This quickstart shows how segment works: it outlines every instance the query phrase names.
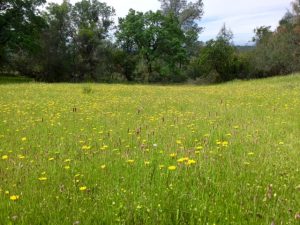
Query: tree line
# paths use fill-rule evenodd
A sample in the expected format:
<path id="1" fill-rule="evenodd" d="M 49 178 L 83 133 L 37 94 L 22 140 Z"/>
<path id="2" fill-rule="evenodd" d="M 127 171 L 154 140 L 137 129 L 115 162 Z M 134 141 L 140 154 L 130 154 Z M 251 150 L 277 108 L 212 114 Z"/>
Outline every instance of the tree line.
<path id="1" fill-rule="evenodd" d="M 53 82 L 80 82 L 84 81 L 107 82 L 184 82 L 188 80 L 195 82 L 223 82 L 238 78 L 243 79 L 272 76 L 291 73 L 300 70 L 300 0 L 292 1 L 292 9 L 285 14 L 275 31 L 271 31 L 271 27 L 263 26 L 255 29 L 254 46 L 245 52 L 233 45 L 233 33 L 224 25 L 216 38 L 205 43 L 198 40 L 202 29 L 199 24 L 204 12 L 202 0 L 190 2 L 183 0 L 159 0 L 161 4 L 161 9 L 156 11 L 140 12 L 130 9 L 127 15 L 115 24 L 115 9 L 105 3 L 95 0 L 82 0 L 74 4 L 69 1 L 65 0 L 60 4 L 50 3 L 45 6 L 46 0 L 2 0 L 0 4 L 0 70 L 2 74 L 9 73 L 17 73 L 34 79 L 38 81 Z"/>

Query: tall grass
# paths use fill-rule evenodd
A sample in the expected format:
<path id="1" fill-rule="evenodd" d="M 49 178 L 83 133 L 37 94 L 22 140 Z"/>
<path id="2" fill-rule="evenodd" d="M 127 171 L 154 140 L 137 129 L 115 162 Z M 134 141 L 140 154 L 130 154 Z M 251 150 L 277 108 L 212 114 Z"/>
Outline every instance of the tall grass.
<path id="1" fill-rule="evenodd" d="M 300 198 L 300 75 L 245 82 L 234 82 L 223 85 L 205 87 L 187 86 L 89 85 L 87 95 L 83 84 L 13 84 L 0 86 L 0 224 L 177 224 L 299 224 Z"/>

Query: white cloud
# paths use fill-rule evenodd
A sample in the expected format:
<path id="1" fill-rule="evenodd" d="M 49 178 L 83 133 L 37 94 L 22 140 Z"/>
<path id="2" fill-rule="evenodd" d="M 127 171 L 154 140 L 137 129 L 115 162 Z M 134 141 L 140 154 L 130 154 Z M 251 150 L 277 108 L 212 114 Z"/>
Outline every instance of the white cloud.
<path id="1" fill-rule="evenodd" d="M 248 42 L 253 35 L 254 28 L 264 25 L 271 25 L 274 29 L 290 5 L 291 0 L 255 0 L 251 1 L 239 0 L 204 0 L 204 16 L 200 24 L 205 28 L 204 32 L 200 35 L 200 39 L 204 41 L 215 37 L 223 24 L 226 23 L 230 29 L 231 28 L 234 33 L 234 41 L 238 44 L 244 44 Z M 129 9 L 132 8 L 139 11 L 158 10 L 161 4 L 156 0 L 100 0 L 115 8 L 118 17 L 123 17 L 127 14 Z M 52 0 L 50 1 L 59 3 L 63 0 Z M 77 0 L 71 0 L 72 4 Z"/>
<path id="2" fill-rule="evenodd" d="M 250 2 L 242 0 L 241 1 L 235 0 L 228 0 L 224 1 L 220 0 L 204 0 L 205 7 L 204 5 L 205 14 L 201 23 L 201 24 L 205 29 L 200 38 L 203 40 L 207 40 L 215 37 L 218 33 L 221 27 L 225 23 L 233 31 L 234 35 L 234 39 L 235 43 L 240 44 L 246 44 L 250 40 L 253 35 L 253 31 L 256 27 L 264 25 L 269 26 L 269 25 L 275 28 L 282 17 L 290 5 L 291 0 L 254 0 Z"/>

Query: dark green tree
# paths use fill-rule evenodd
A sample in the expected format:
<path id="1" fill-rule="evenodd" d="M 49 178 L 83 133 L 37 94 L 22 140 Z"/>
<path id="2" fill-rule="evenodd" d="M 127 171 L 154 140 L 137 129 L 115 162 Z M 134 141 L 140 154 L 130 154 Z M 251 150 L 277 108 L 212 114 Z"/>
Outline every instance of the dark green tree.
<path id="1" fill-rule="evenodd" d="M 256 44 L 256 47 L 252 54 L 251 59 L 251 64 L 252 72 L 254 77 L 263 77 L 287 74 L 298 71 L 300 70 L 300 18 L 299 14 L 300 10 L 300 4 L 299 0 L 295 0 L 292 5 L 293 6 L 292 11 L 288 11 L 281 20 L 276 30 L 272 32 L 269 27 L 264 26 L 256 29 L 255 34 L 254 40 Z"/>
<path id="2" fill-rule="evenodd" d="M 198 0 L 193 2 L 189 2 L 186 0 L 159 0 L 161 3 L 161 9 L 165 15 L 171 14 L 177 18 L 179 22 L 180 26 L 186 37 L 186 41 L 185 42 L 187 50 L 190 56 L 194 56 L 198 54 L 199 46 L 200 48 L 200 43 L 198 40 L 199 35 L 202 29 L 203 28 L 198 25 L 203 15 L 203 0 Z"/>
<path id="3" fill-rule="evenodd" d="M 238 60 L 236 55 L 236 51 L 235 47 L 231 44 L 233 36 L 231 30 L 227 29 L 225 25 L 221 28 L 216 40 L 211 40 L 206 43 L 205 47 L 202 48 L 200 52 L 199 63 L 199 72 L 201 76 L 214 76 L 213 80 L 217 82 L 223 82 L 231 80 L 235 78 L 238 72 L 236 67 Z"/>
<path id="4" fill-rule="evenodd" d="M 146 67 L 144 78 L 146 80 L 155 81 L 169 79 L 170 74 L 175 72 L 177 68 L 180 69 L 184 64 L 186 60 L 186 53 L 184 46 L 185 37 L 180 27 L 179 22 L 176 17 L 171 14 L 163 15 L 160 11 L 154 12 L 150 11 L 145 13 L 137 12 L 133 10 L 130 10 L 127 16 L 119 20 L 119 25 L 117 33 L 116 32 L 117 41 L 122 49 L 130 56 L 139 55 L 141 56 L 140 65 L 144 63 Z"/>
<path id="5" fill-rule="evenodd" d="M 109 35 L 110 30 L 114 24 L 113 19 L 114 14 L 115 16 L 115 10 L 111 7 L 106 5 L 106 3 L 103 3 L 96 0 L 82 0 L 81 2 L 77 2 L 73 8 L 72 13 L 72 18 L 74 29 L 76 30 L 76 34 L 73 41 L 74 46 L 74 50 L 77 54 L 75 62 L 77 72 L 76 76 L 80 80 L 93 80 L 95 81 L 99 79 L 97 72 L 97 68 L 99 60 L 103 55 L 101 54 L 105 52 L 105 40 Z"/>
<path id="6" fill-rule="evenodd" d="M 35 53 L 39 50 L 38 38 L 41 30 L 45 24 L 43 19 L 40 15 L 38 8 L 40 6 L 46 2 L 46 0 L 1 0 L 0 3 L 0 66 L 4 64 L 8 64 L 12 60 L 11 57 L 15 55 L 25 55 L 29 51 L 31 55 Z"/>
<path id="7" fill-rule="evenodd" d="M 64 81 L 70 81 L 72 77 L 74 65 L 74 58 L 75 52 L 73 52 L 73 42 L 75 31 L 72 25 L 72 17 L 71 19 L 72 5 L 66 0 L 64 0 L 62 4 L 56 4 L 52 3 L 47 7 L 47 11 L 44 13 L 44 17 L 47 22 L 47 27 L 41 36 L 41 42 L 42 50 L 40 56 L 42 60 L 42 72 L 38 78 L 40 80 L 53 82 Z"/>

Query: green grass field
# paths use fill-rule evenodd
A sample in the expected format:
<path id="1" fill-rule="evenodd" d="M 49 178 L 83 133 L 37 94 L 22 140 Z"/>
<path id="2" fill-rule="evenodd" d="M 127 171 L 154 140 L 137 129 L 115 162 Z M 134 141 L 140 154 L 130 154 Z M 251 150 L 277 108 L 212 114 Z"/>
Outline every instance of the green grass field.
<path id="1" fill-rule="evenodd" d="M 209 86 L 152 86 L 130 85 L 74 84 L 46 84 L 32 83 L 0 85 L 0 225 L 18 224 L 31 225 L 49 224 L 53 225 L 125 224 L 170 224 L 217 224 L 300 224 L 300 74 L 255 81 L 237 81 L 221 85 Z"/>

